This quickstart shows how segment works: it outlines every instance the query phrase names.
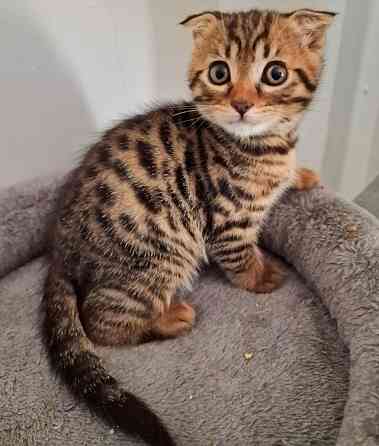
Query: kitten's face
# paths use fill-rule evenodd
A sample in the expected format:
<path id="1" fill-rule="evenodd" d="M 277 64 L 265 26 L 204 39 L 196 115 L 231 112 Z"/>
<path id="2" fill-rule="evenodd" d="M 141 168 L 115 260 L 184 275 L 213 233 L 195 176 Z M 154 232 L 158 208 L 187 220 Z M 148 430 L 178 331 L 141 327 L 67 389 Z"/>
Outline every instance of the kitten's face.
<path id="1" fill-rule="evenodd" d="M 193 56 L 189 74 L 190 87 L 197 107 L 203 116 L 222 127 L 227 131 L 241 138 L 290 130 L 296 127 L 305 109 L 310 102 L 318 83 L 322 65 L 322 54 L 326 29 L 332 20 L 333 14 L 302 10 L 288 15 L 254 10 L 246 13 L 224 14 L 216 12 L 202 14 L 188 18 L 182 23 L 193 28 L 194 40 Z"/>

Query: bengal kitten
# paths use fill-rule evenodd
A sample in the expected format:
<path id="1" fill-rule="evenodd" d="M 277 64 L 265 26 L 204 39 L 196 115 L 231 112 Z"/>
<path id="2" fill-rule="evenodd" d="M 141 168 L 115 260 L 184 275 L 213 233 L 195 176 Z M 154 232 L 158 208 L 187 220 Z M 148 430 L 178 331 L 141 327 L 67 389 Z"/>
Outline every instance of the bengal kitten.
<path id="1" fill-rule="evenodd" d="M 268 293 L 281 284 L 284 275 L 279 266 L 263 254 L 257 245 L 259 231 L 266 216 L 273 204 L 287 188 L 310 189 L 318 183 L 318 176 L 308 169 L 296 169 L 295 155 L 296 133 L 299 123 L 317 88 L 321 73 L 326 30 L 332 21 L 334 13 L 302 10 L 287 14 L 270 11 L 251 10 L 239 13 L 206 12 L 189 17 L 181 23 L 193 31 L 194 43 L 189 79 L 194 101 L 165 106 L 124 121 L 104 134 L 90 149 L 64 189 L 57 219 L 54 227 L 50 269 L 46 283 L 45 298 L 46 307 L 45 330 L 52 361 L 76 393 L 103 410 L 124 431 L 141 437 L 149 444 L 170 446 L 174 441 L 162 423 L 145 404 L 122 389 L 103 367 L 92 344 L 113 345 L 135 344 L 147 338 L 175 337 L 191 329 L 196 313 L 190 304 L 175 302 L 176 290 L 190 285 L 201 263 L 209 258 L 216 262 L 237 287 L 260 293 Z"/>

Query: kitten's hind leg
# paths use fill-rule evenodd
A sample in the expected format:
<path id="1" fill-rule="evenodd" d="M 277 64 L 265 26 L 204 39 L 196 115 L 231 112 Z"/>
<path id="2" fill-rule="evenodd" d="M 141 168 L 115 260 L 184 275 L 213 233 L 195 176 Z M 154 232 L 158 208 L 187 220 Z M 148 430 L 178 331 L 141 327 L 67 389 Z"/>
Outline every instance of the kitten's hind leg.
<path id="1" fill-rule="evenodd" d="M 151 328 L 155 320 L 164 312 L 165 306 L 165 302 L 161 299 L 150 294 L 142 286 L 138 291 L 136 285 L 132 288 L 120 286 L 116 284 L 102 288 L 95 288 L 88 293 L 83 302 L 80 313 L 81 319 L 87 335 L 93 342 L 100 345 L 111 346 L 134 344 L 140 343 L 151 332 Z"/>
<path id="2" fill-rule="evenodd" d="M 152 338 L 172 338 L 186 333 L 191 330 L 195 319 L 195 311 L 191 306 L 185 303 L 176 303 L 168 305 L 158 297 L 149 296 L 141 289 L 140 294 L 131 289 L 113 286 L 115 287 L 93 289 L 85 298 L 81 310 L 81 319 L 88 337 L 96 344 L 110 346 L 136 344 Z"/>

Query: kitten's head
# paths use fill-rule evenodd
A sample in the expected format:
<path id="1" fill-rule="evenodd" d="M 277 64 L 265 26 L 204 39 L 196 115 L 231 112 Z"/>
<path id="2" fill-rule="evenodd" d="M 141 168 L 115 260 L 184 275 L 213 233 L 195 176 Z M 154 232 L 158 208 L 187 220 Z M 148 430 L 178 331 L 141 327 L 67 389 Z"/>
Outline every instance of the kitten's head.
<path id="1" fill-rule="evenodd" d="M 306 9 L 287 14 L 269 11 L 252 10 L 248 12 L 234 13 L 207 12 L 189 17 L 181 23 L 192 29 L 194 38 L 193 55 L 189 73 L 189 81 L 195 104 L 204 117 L 220 126 L 230 133 L 242 138 L 274 132 L 291 130 L 297 126 L 304 111 L 309 104 L 317 87 L 321 73 L 326 30 L 331 23 L 335 14 L 327 12 L 320 12 Z"/>

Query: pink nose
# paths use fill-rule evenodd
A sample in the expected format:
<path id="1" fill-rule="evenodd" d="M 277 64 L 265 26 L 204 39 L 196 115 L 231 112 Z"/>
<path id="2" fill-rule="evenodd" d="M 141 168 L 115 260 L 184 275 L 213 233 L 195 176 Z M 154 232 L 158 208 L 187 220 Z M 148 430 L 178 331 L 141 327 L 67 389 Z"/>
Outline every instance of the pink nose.
<path id="1" fill-rule="evenodd" d="M 246 113 L 246 112 L 254 105 L 245 101 L 240 101 L 236 100 L 231 102 L 232 107 L 243 117 Z"/>

